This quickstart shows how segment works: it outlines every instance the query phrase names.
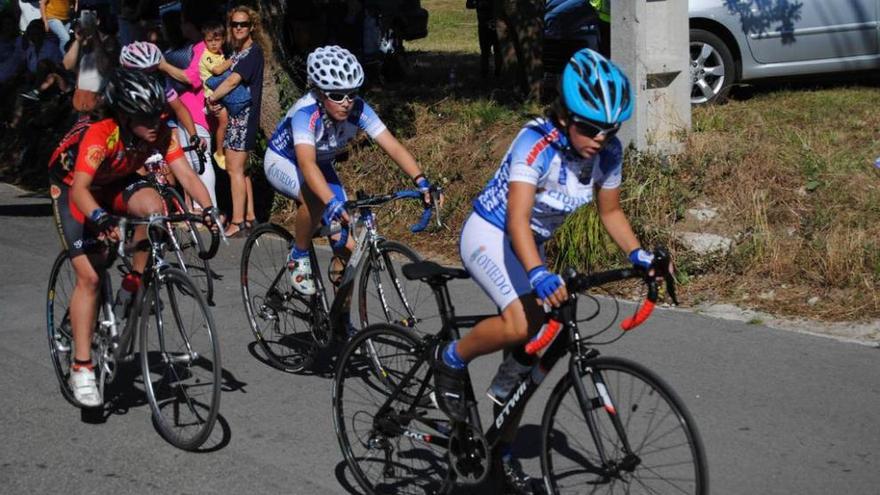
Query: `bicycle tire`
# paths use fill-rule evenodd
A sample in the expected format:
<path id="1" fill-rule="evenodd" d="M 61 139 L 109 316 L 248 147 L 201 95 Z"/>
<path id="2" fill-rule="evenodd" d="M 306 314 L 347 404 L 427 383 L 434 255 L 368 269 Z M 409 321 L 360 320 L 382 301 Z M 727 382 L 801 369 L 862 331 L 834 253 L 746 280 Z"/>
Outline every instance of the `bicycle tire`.
<path id="1" fill-rule="evenodd" d="M 219 413 L 222 369 L 220 348 L 212 315 L 202 293 L 185 272 L 175 268 L 165 268 L 158 277 L 149 277 L 140 306 L 140 350 L 143 381 L 155 426 L 161 436 L 174 446 L 184 450 L 197 450 L 210 436 Z"/>
<path id="2" fill-rule="evenodd" d="M 436 333 L 442 326 L 434 294 L 428 285 L 417 280 L 412 281 L 403 276 L 401 268 L 404 264 L 422 261 L 422 257 L 412 249 L 404 244 L 394 241 L 382 241 L 378 246 L 378 257 L 371 252 L 361 272 L 359 283 L 358 304 L 361 328 L 377 323 L 392 323 L 415 329 L 421 334 Z"/>
<path id="3" fill-rule="evenodd" d="M 440 428 L 449 429 L 449 421 L 442 412 L 431 406 L 422 406 L 426 401 L 412 401 L 413 396 L 427 399 L 431 389 L 426 386 L 430 364 L 422 359 L 423 345 L 410 329 L 385 323 L 373 325 L 360 331 L 346 345 L 337 364 L 332 399 L 334 428 L 347 464 L 356 481 L 367 494 L 401 493 L 421 494 L 441 492 L 451 487 L 446 448 L 432 444 L 399 431 L 392 433 L 381 430 L 392 424 L 402 430 L 425 434 L 446 435 Z M 390 391 L 385 380 L 377 382 L 373 366 L 365 361 L 370 358 L 356 351 L 371 340 L 389 376 L 401 378 L 416 364 L 420 363 L 417 373 L 400 390 L 406 396 L 398 407 L 391 405 L 389 414 L 377 421 L 374 415 L 389 396 Z"/>
<path id="4" fill-rule="evenodd" d="M 295 310 L 303 314 L 311 313 L 312 309 L 291 295 L 293 290 L 288 279 L 286 262 L 293 237 L 291 233 L 276 224 L 266 223 L 255 228 L 246 240 L 242 253 L 240 275 L 242 295 L 251 331 L 269 363 L 278 369 L 288 372 L 299 372 L 311 366 L 318 350 L 311 331 L 311 321 L 303 321 L 290 311 Z M 278 272 L 283 272 L 279 280 Z"/>
<path id="5" fill-rule="evenodd" d="M 50 274 L 47 292 L 47 334 L 51 361 L 63 396 L 71 405 L 82 407 L 80 403 L 76 400 L 69 385 L 70 369 L 72 362 L 73 341 L 69 318 L 69 303 L 75 283 L 75 275 L 66 250 L 60 252 L 54 261 Z"/>
<path id="6" fill-rule="evenodd" d="M 591 401 L 586 413 L 582 411 L 573 387 L 574 383 L 570 374 L 565 375 L 554 388 L 543 416 L 541 428 L 541 466 L 546 488 L 553 494 L 582 492 L 585 487 L 591 487 L 590 493 L 666 493 L 670 491 L 703 495 L 709 493 L 709 480 L 704 448 L 696 425 L 681 399 L 660 377 L 640 364 L 622 358 L 600 357 L 586 362 L 580 377 L 591 376 L 583 383 Z M 611 420 L 612 415 L 603 408 L 595 376 L 601 376 L 635 457 L 627 457 Z M 594 439 L 585 425 L 585 413 L 590 414 L 595 421 L 597 433 L 603 444 L 607 460 L 603 466 L 598 456 Z M 560 425 L 565 422 L 574 422 L 578 426 L 569 428 Z M 568 469 L 563 461 L 572 464 Z"/>
<path id="7" fill-rule="evenodd" d="M 174 236 L 179 250 L 175 249 L 175 256 L 180 266 L 193 280 L 202 291 L 209 305 L 214 306 L 213 296 L 214 292 L 213 282 L 214 274 L 211 270 L 209 261 L 200 257 L 199 253 L 207 251 L 207 247 L 199 231 L 198 226 L 189 221 L 173 223 L 168 233 Z M 183 198 L 177 190 L 168 187 L 164 189 L 167 193 L 166 200 L 170 214 L 187 212 Z M 174 248 L 176 243 L 168 243 L 169 248 Z"/>

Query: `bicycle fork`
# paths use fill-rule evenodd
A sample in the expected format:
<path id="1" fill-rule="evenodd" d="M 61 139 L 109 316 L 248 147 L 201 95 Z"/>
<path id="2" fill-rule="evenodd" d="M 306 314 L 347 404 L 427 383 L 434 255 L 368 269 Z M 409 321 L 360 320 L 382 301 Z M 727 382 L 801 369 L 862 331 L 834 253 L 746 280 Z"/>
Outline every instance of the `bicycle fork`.
<path id="1" fill-rule="evenodd" d="M 608 477 L 620 477 L 620 471 L 632 472 L 641 460 L 632 451 L 618 411 L 605 383 L 603 375 L 589 365 L 589 361 L 592 356 L 587 357 L 575 356 L 569 362 L 569 373 L 573 381 L 576 396 L 581 410 L 596 448 L 604 475 Z M 622 460 L 609 460 L 605 448 L 597 419 L 593 412 L 600 408 L 604 409 L 608 416 L 620 441 L 622 449 L 625 454 Z M 580 377 L 582 372 L 589 377 L 595 388 L 597 397 L 591 399 Z"/>

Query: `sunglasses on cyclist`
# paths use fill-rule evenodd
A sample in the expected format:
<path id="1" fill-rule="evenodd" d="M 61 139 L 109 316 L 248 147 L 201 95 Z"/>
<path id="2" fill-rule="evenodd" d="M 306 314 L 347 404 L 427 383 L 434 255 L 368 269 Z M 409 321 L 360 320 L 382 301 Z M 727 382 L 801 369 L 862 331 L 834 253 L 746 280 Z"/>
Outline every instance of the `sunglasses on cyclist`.
<path id="1" fill-rule="evenodd" d="M 132 124 L 136 126 L 141 126 L 152 129 L 157 127 L 161 124 L 162 120 L 162 114 L 156 115 L 143 115 L 133 116 L 131 120 Z"/>
<path id="2" fill-rule="evenodd" d="M 231 21 L 230 24 L 231 28 L 235 29 L 236 28 L 249 28 L 253 25 L 250 21 Z"/>
<path id="3" fill-rule="evenodd" d="M 357 96 L 357 91 L 351 91 L 349 92 L 325 92 L 324 95 L 331 101 L 338 104 L 343 104 L 347 99 L 349 102 L 353 102 Z"/>
<path id="4" fill-rule="evenodd" d="M 594 139 L 600 136 L 604 136 L 606 141 L 611 139 L 619 131 L 620 127 L 619 123 L 611 127 L 603 127 L 597 124 L 587 120 L 574 117 L 573 119 L 573 123 L 578 133 L 589 138 Z"/>

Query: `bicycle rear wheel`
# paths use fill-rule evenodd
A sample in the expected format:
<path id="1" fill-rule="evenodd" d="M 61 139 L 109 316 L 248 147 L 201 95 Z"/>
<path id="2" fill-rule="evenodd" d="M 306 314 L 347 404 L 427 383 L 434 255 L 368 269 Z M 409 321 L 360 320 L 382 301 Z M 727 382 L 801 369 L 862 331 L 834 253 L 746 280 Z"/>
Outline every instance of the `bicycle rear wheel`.
<path id="1" fill-rule="evenodd" d="M 393 241 L 383 241 L 378 246 L 378 252 L 370 256 L 364 266 L 359 283 L 359 314 L 362 328 L 375 323 L 393 323 L 409 328 L 415 328 L 422 334 L 438 332 L 442 325 L 433 292 L 428 285 L 417 280 L 413 281 L 403 276 L 401 269 L 404 264 L 422 261 L 421 256 L 406 245 Z"/>
<path id="2" fill-rule="evenodd" d="M 241 264 L 241 289 L 249 324 L 257 342 L 271 365 L 286 372 L 299 372 L 311 365 L 318 348 L 311 330 L 313 306 L 317 305 L 316 298 L 312 297 L 313 305 L 306 304 L 302 297 L 295 293 L 290 282 L 286 264 L 293 237 L 285 228 L 268 223 L 258 226 L 248 237 L 243 248 Z"/>
<path id="3" fill-rule="evenodd" d="M 209 261 L 199 257 L 199 252 L 208 250 L 208 246 L 204 241 L 197 225 L 189 221 L 175 223 L 171 225 L 170 234 L 174 236 L 174 241 L 167 244 L 168 248 L 174 251 L 175 264 L 172 260 L 172 265 L 186 272 L 201 291 L 209 305 L 214 306 L 213 295 L 214 291 L 213 282 L 215 274 L 211 270 Z M 170 213 L 184 213 L 188 211 L 185 207 L 184 200 L 177 191 L 171 188 L 167 188 L 167 200 Z"/>
<path id="4" fill-rule="evenodd" d="M 542 444 L 541 463 L 546 486 L 552 488 L 552 493 L 658 493 L 707 494 L 709 482 L 707 465 L 701 439 L 695 423 L 681 400 L 665 382 L 648 369 L 634 362 L 618 358 L 601 357 L 588 361 L 580 377 L 588 397 L 587 405 L 579 402 L 570 373 L 565 375 L 553 391 L 543 417 L 541 431 Z M 589 417 L 595 425 L 595 438 L 584 418 Z M 605 457 L 604 463 L 597 451 L 597 442 L 601 443 Z M 602 396 L 610 398 L 613 409 L 606 408 Z M 623 431 L 626 438 L 627 449 L 617 427 Z"/>
<path id="5" fill-rule="evenodd" d="M 69 313 L 69 304 L 76 281 L 74 270 L 66 251 L 62 251 L 55 259 L 50 274 L 47 296 L 47 330 L 50 355 L 62 394 L 66 400 L 74 406 L 81 407 L 74 397 L 69 385 L 70 369 L 73 358 L 73 344 L 72 331 Z"/>
<path id="6" fill-rule="evenodd" d="M 412 334 L 411 330 L 388 324 L 377 324 L 362 330 L 346 345 L 338 362 L 332 398 L 334 424 L 338 440 L 349 468 L 360 486 L 369 494 L 401 493 L 410 494 L 423 494 L 443 492 L 451 486 L 447 459 L 446 436 L 450 428 L 449 421 L 442 412 L 430 405 L 431 388 L 428 362 L 424 358 L 424 344 Z M 355 352 L 369 342 L 374 351 L 371 355 Z M 381 361 L 383 378 L 377 377 L 373 359 Z"/>
<path id="7" fill-rule="evenodd" d="M 166 268 L 160 275 L 161 279 L 150 278 L 141 302 L 140 312 L 141 360 L 144 386 L 156 426 L 161 436 L 175 446 L 185 450 L 195 450 L 208 440 L 219 412 L 222 368 L 219 345 L 212 316 L 201 292 L 185 273 L 175 268 Z"/>

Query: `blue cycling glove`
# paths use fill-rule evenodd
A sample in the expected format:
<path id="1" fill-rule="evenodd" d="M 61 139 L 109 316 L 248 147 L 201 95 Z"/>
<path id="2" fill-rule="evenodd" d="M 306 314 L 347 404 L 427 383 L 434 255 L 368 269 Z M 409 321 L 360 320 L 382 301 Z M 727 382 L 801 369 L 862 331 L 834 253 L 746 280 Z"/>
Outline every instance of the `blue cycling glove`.
<path id="1" fill-rule="evenodd" d="M 330 225 L 332 222 L 341 220 L 344 210 L 344 202 L 334 196 L 328 203 L 322 214 L 322 219 L 325 225 Z"/>
<path id="2" fill-rule="evenodd" d="M 419 175 L 415 181 L 415 184 L 419 191 L 424 194 L 430 191 L 431 185 L 427 178 L 423 175 Z"/>
<path id="3" fill-rule="evenodd" d="M 559 275 L 549 272 L 544 265 L 540 265 L 528 271 L 528 277 L 531 286 L 541 300 L 545 300 L 564 284 L 563 280 Z"/>
<path id="4" fill-rule="evenodd" d="M 636 266 L 647 270 L 651 268 L 654 259 L 654 255 L 640 248 L 638 248 L 629 253 L 628 257 L 632 264 Z"/>

